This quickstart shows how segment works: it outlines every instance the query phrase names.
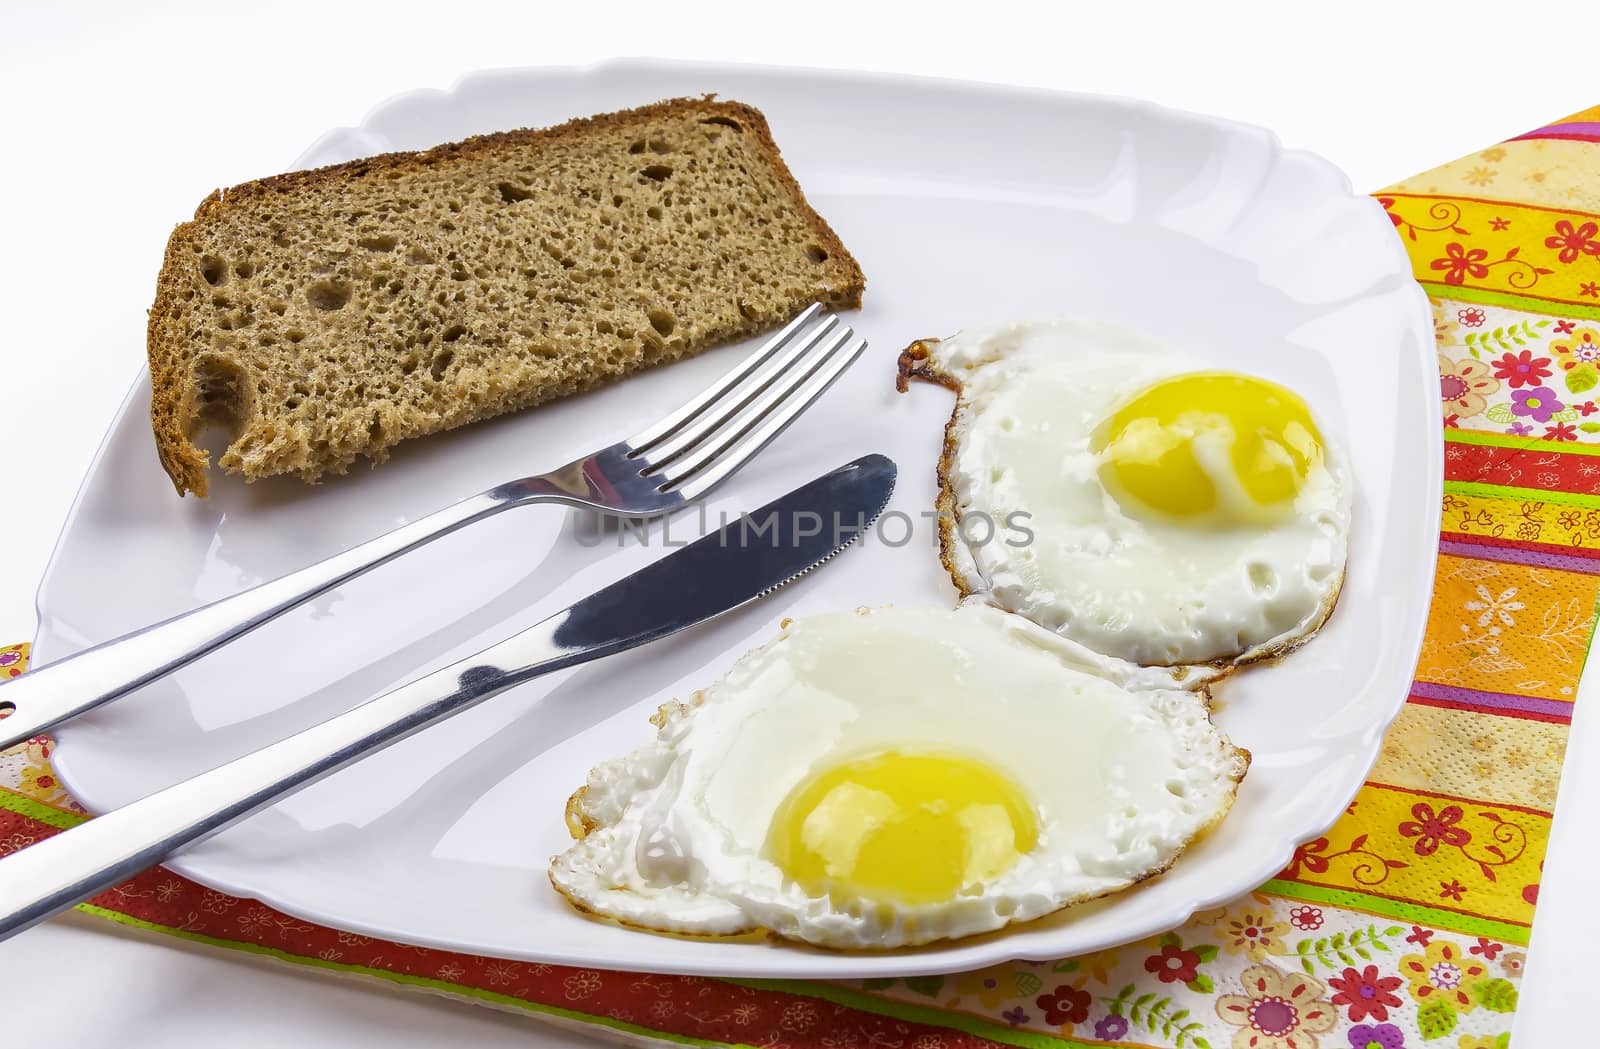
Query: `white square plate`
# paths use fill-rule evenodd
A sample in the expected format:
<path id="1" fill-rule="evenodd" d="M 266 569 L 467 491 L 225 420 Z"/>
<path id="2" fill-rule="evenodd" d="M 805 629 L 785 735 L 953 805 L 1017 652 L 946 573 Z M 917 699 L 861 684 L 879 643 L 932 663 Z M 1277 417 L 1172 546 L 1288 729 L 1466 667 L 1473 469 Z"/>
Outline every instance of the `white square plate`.
<path id="1" fill-rule="evenodd" d="M 710 503 L 712 514 L 753 507 L 860 453 L 882 451 L 899 461 L 902 481 L 891 508 L 919 521 L 913 543 L 873 541 L 758 605 L 689 634 L 518 689 L 352 767 L 171 860 L 172 867 L 210 886 L 346 930 L 487 955 L 635 970 L 773 977 L 905 975 L 1067 955 L 1144 937 L 1260 884 L 1344 811 L 1407 693 L 1422 635 L 1435 560 L 1441 479 L 1437 386 L 1428 309 L 1384 212 L 1323 159 L 1282 149 L 1269 132 L 1130 102 L 924 80 L 626 61 L 590 69 L 493 72 L 386 102 L 359 128 L 329 132 L 298 163 L 310 166 L 710 91 L 763 108 L 797 178 L 867 271 L 866 307 L 851 323 L 872 342 L 867 354 L 826 398 Z M 867 604 L 954 602 L 925 519 L 951 396 L 933 386 L 893 392 L 895 354 L 912 339 L 1011 318 L 1059 312 L 1120 323 L 1162 335 L 1211 365 L 1259 373 L 1301 391 L 1348 449 L 1357 483 L 1351 561 L 1340 606 L 1322 635 L 1282 664 L 1251 669 L 1221 687 L 1220 725 L 1256 757 L 1230 818 L 1163 877 L 1117 898 L 986 938 L 891 954 L 835 955 L 767 942 L 696 942 L 629 931 L 579 916 L 546 883 L 545 862 L 568 843 L 561 808 L 592 764 L 645 742 L 656 705 L 711 681 L 748 647 L 773 637 L 779 618 Z M 290 478 L 249 485 L 219 475 L 211 500 L 177 499 L 156 461 L 146 413 L 148 381 L 132 390 L 91 469 L 40 591 L 39 659 L 47 661 L 290 570 L 503 480 L 553 466 L 611 440 L 695 392 L 747 350 L 732 346 L 580 398 L 402 446 L 387 465 L 310 488 Z M 54 759 L 71 792 L 93 810 L 110 809 L 335 713 L 518 630 L 659 554 L 659 548 L 579 545 L 574 513 L 544 507 L 502 514 L 382 568 L 152 687 L 63 727 Z M 129 360 L 142 353 L 140 332 L 127 333 Z M 673 524 L 678 539 L 696 529 L 689 517 Z"/>

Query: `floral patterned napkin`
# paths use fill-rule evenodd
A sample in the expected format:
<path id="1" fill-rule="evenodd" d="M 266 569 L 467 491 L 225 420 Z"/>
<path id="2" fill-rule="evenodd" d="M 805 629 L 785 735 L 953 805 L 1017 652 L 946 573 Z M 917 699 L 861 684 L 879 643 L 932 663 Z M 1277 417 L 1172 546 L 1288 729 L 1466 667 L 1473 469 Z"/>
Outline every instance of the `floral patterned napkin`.
<path id="1" fill-rule="evenodd" d="M 1576 687 L 1588 651 L 1600 587 L 1600 107 L 1407 180 L 1378 195 L 1434 303 L 1446 462 L 1439 564 L 1427 636 L 1410 696 L 1365 787 L 1330 833 L 1298 849 L 1287 869 L 1253 893 L 1162 936 L 1091 955 L 941 976 L 828 983 L 667 977 L 536 965 L 400 945 L 310 924 L 249 900 L 222 895 L 158 867 L 115 888 L 81 909 L 129 926 L 582 1024 L 599 1033 L 684 1044 L 809 1049 L 940 1049 L 1001 1043 L 1033 1049 L 1110 1045 L 1180 1049 L 1506 1049 L 1509 1039 Z M 44 738 L 0 754 L 0 856 L 86 818 L 54 779 Z M 0 647 L 0 677 L 22 672 L 27 646 Z"/>

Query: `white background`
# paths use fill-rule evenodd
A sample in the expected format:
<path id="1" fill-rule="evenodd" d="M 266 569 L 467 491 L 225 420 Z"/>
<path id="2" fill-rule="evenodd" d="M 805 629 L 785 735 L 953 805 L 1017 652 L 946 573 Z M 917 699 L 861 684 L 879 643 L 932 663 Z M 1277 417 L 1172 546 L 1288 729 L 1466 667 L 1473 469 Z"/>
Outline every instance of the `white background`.
<path id="1" fill-rule="evenodd" d="M 348 5 L 320 2 L 55 4 L 7 0 L 0 12 L 0 448 L 0 640 L 32 638 L 34 589 L 83 471 L 142 358 L 144 320 L 166 236 L 210 190 L 280 170 L 328 126 L 355 124 L 384 97 L 417 87 L 443 87 L 473 68 L 583 63 L 621 54 L 870 69 L 1134 96 L 1271 127 L 1292 147 L 1315 150 L 1345 168 L 1357 188 L 1374 189 L 1600 101 L 1594 47 L 1600 16 L 1594 3 L 1302 4 L 1049 4 L 1049 13 L 1021 4 L 803 4 L 622 2 L 493 4 L 459 0 Z M 78 917 L 50 924 L 0 946 L 0 1024 L 36 1024 L 28 1038 L 62 1047 L 249 1046 L 527 1046 L 531 1034 L 571 1041 L 527 1019 L 418 996 L 406 996 L 112 930 Z M 1525 1048 L 1577 1044 L 1575 1002 L 1592 997 L 1600 912 L 1585 899 L 1585 880 L 1600 851 L 1579 829 L 1600 821 L 1600 774 L 1584 771 L 1585 754 L 1600 754 L 1600 674 L 1584 681 L 1514 1041 Z"/>

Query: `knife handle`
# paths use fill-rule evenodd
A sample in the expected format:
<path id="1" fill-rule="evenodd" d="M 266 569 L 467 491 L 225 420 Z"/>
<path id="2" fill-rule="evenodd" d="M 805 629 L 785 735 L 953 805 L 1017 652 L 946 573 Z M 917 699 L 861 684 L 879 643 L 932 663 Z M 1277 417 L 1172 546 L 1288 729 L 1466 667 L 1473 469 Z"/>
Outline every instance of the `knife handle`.
<path id="1" fill-rule="evenodd" d="M 820 529 L 796 530 L 782 543 L 773 531 L 771 547 L 753 542 L 742 519 L 667 555 L 482 652 L 399 687 L 345 713 L 61 833 L 0 861 L 0 939 L 6 938 L 157 863 L 165 854 L 200 840 L 363 757 L 526 680 L 664 638 L 764 597 L 822 564 L 856 541 L 889 502 L 896 476 L 895 463 L 880 455 L 867 455 L 819 477 L 752 513 L 755 521 L 796 521 L 800 516 L 860 522 L 824 538 Z"/>
<path id="2" fill-rule="evenodd" d="M 0 684 L 0 750 L 29 739 L 68 719 L 120 697 L 170 673 L 310 600 L 408 551 L 480 519 L 530 499 L 510 497 L 503 489 L 468 498 L 312 565 L 253 588 L 98 645 Z"/>
<path id="3" fill-rule="evenodd" d="M 562 612 L 479 654 L 401 686 L 340 715 L 32 845 L 0 861 L 0 941 L 156 865 L 168 853 L 201 840 L 357 760 L 533 677 L 583 660 L 555 643 L 552 635 L 569 613 Z M 502 666 L 519 668 L 509 674 Z"/>

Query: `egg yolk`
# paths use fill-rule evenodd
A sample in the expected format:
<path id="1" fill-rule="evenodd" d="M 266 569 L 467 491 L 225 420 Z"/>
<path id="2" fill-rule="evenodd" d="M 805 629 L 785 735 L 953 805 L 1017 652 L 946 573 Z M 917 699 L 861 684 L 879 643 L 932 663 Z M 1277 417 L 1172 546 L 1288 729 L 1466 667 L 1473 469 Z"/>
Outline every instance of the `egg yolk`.
<path id="1" fill-rule="evenodd" d="M 768 858 L 812 896 L 834 893 L 879 902 L 922 904 L 953 900 L 964 887 L 987 881 L 1006 871 L 1037 842 L 1034 810 L 1014 782 L 983 763 L 964 756 L 936 753 L 880 752 L 828 768 L 800 783 L 778 808 L 767 842 Z"/>
<path id="2" fill-rule="evenodd" d="M 1100 478 L 1130 516 L 1160 518 L 1194 526 L 1231 525 L 1274 521 L 1287 514 L 1311 471 L 1323 460 L 1323 443 L 1305 402 L 1293 392 L 1263 379 L 1230 373 L 1210 372 L 1174 376 L 1144 388 L 1096 429 L 1090 448 L 1100 456 Z"/>

